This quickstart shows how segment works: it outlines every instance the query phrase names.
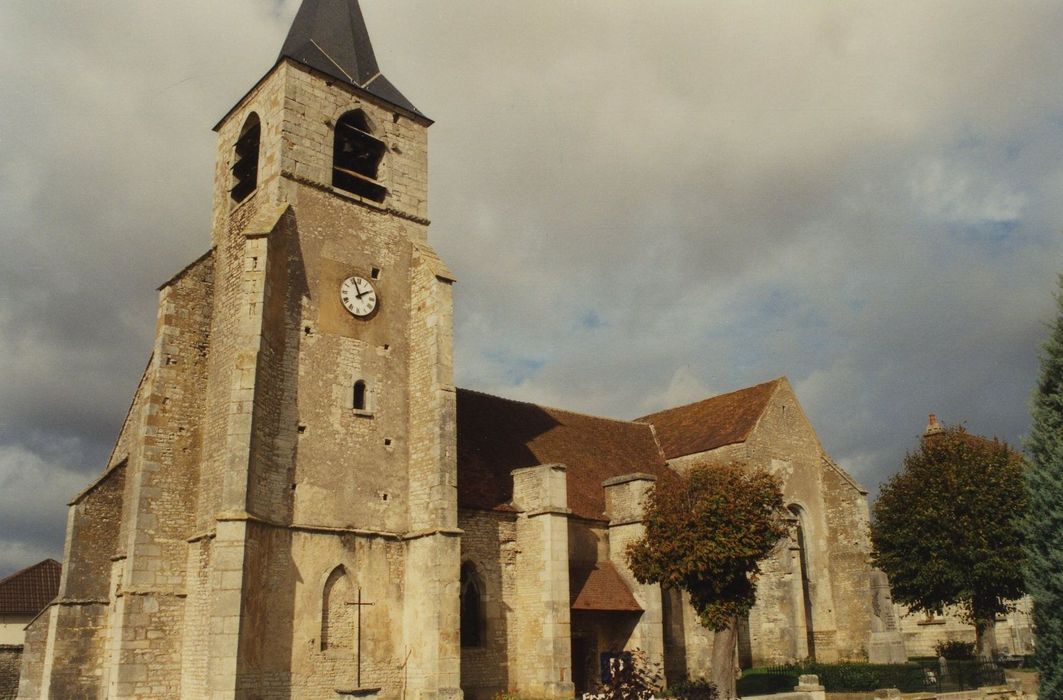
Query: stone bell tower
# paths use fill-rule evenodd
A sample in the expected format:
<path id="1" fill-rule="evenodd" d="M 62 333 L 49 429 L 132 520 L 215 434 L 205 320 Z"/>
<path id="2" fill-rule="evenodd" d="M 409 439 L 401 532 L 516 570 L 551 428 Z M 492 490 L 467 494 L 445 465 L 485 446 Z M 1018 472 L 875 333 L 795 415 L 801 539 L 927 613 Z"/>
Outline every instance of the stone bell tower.
<path id="1" fill-rule="evenodd" d="M 274 66 L 218 124 L 211 250 L 161 287 L 155 348 L 105 472 L 71 502 L 60 597 L 28 630 L 20 697 L 337 698 L 457 698 L 459 691 L 459 533 L 456 520 L 455 395 L 452 376 L 452 276 L 427 243 L 427 130 L 431 123 L 379 71 L 357 0 L 304 0 Z"/>
<path id="2" fill-rule="evenodd" d="M 427 244 L 427 128 L 431 123 L 380 73 L 357 0 L 304 0 L 273 69 L 221 120 L 214 196 L 215 296 L 207 416 L 198 526 L 217 533 L 192 560 L 210 558 L 212 571 L 197 602 L 211 606 L 208 662 L 211 693 L 261 693 L 280 681 L 298 696 L 445 697 L 459 695 L 459 532 L 456 528 L 456 496 L 451 274 Z"/>

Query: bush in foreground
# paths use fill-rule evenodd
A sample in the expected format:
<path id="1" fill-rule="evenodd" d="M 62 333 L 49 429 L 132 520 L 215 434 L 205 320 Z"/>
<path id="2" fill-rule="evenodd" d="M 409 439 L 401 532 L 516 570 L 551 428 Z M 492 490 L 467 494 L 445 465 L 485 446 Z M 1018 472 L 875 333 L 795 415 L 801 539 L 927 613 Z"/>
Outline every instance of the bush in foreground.
<path id="1" fill-rule="evenodd" d="M 975 644 L 971 642 L 965 642 L 957 640 L 951 640 L 947 641 L 939 641 L 934 648 L 938 657 L 943 657 L 947 660 L 973 660 L 975 657 Z"/>

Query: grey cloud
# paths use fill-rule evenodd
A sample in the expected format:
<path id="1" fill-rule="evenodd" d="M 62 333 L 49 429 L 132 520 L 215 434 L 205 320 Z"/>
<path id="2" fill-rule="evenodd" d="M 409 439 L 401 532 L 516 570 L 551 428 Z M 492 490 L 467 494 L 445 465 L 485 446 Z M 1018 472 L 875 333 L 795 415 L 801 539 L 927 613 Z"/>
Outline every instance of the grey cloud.
<path id="1" fill-rule="evenodd" d="M 1063 9 L 1052 3 L 852 3 L 664 2 L 651 8 L 629 1 L 520 4 L 475 0 L 361 0 L 379 60 L 391 79 L 436 122 L 430 132 L 432 241 L 457 275 L 456 364 L 460 384 L 568 408 L 624 417 L 788 374 L 830 453 L 872 488 L 898 466 L 929 412 L 1014 441 L 1027 429 L 1026 405 L 1063 246 L 1057 231 L 1063 218 L 1062 45 Z M 85 7 L 43 2 L 0 4 L 0 304 L 0 455 L 17 453 L 53 503 L 66 501 L 70 485 L 101 468 L 150 349 L 156 285 L 207 248 L 214 140 L 209 128 L 271 65 L 298 0 L 136 4 L 108 0 Z M 40 516 L 0 543 L 0 573 L 60 547 L 62 524 L 46 525 Z M 0 498 L 5 528 L 21 516 Z"/>

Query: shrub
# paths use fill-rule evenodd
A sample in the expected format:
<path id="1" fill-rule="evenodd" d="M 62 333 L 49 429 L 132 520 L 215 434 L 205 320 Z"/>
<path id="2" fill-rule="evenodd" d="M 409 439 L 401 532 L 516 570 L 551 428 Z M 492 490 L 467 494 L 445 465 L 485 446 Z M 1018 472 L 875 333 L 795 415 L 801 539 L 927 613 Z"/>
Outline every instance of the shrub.
<path id="1" fill-rule="evenodd" d="M 766 695 L 792 691 L 799 681 L 799 671 L 795 670 L 792 675 L 786 674 L 757 672 L 756 670 L 743 671 L 742 676 L 738 679 L 736 685 L 739 697 L 758 695 Z"/>
<path id="2" fill-rule="evenodd" d="M 684 700 L 715 700 L 718 696 L 718 691 L 715 685 L 710 681 L 701 677 L 700 679 L 684 680 L 673 685 L 668 688 L 668 693 L 672 696 Z"/>
<path id="3" fill-rule="evenodd" d="M 936 673 L 937 663 L 933 661 L 933 671 L 914 664 L 875 664 L 843 662 L 827 664 L 805 661 L 800 664 L 752 669 L 744 672 L 738 684 L 742 696 L 774 693 L 790 691 L 798 684 L 800 674 L 816 674 L 827 692 L 867 692 L 884 688 L 897 688 L 904 692 L 920 692 L 936 682 L 936 676 L 927 673 Z"/>
<path id="4" fill-rule="evenodd" d="M 648 661 L 644 652 L 637 649 L 628 652 L 619 653 L 609 661 L 609 679 L 597 687 L 594 693 L 588 693 L 583 696 L 585 700 L 649 700 L 659 693 L 663 684 L 663 674 L 659 666 Z"/>
<path id="5" fill-rule="evenodd" d="M 948 660 L 971 660 L 975 658 L 975 644 L 970 642 L 966 642 L 954 640 L 948 641 L 940 641 L 935 646 L 935 651 L 939 657 L 943 657 Z"/>

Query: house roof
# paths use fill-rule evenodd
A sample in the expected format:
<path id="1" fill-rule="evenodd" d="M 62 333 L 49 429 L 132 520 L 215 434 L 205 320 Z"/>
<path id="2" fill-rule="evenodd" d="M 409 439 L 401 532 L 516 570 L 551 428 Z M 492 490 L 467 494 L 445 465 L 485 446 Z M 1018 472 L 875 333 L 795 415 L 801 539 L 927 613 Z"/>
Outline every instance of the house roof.
<path id="1" fill-rule="evenodd" d="M 727 445 L 744 442 L 758 422 L 776 389 L 786 379 L 780 378 L 774 380 L 686 405 L 641 417 L 637 421 L 653 425 L 662 450 L 668 459 L 711 450 Z"/>
<path id="2" fill-rule="evenodd" d="M 594 564 L 581 567 L 577 565 L 570 568 L 570 590 L 571 608 L 575 610 L 617 612 L 642 612 L 643 610 L 613 564 L 605 561 L 599 561 Z"/>
<path id="3" fill-rule="evenodd" d="M 361 89 L 387 102 L 418 115 L 425 116 L 380 72 L 361 10 L 357 0 L 303 0 L 277 59 L 289 58 L 343 82 Z"/>
<path id="4" fill-rule="evenodd" d="M 639 472 L 647 472 L 659 478 L 668 478 L 672 473 L 660 451 L 649 425 L 597 417 L 515 401 L 464 389 L 457 389 L 458 507 L 485 510 L 512 510 L 512 469 L 560 462 L 566 466 L 569 509 L 578 517 L 600 520 L 605 518 L 603 481 L 613 477 Z"/>
<path id="5" fill-rule="evenodd" d="M 53 600 L 58 593 L 61 571 L 61 565 L 53 559 L 47 559 L 8 576 L 0 581 L 0 614 L 37 614 Z"/>

